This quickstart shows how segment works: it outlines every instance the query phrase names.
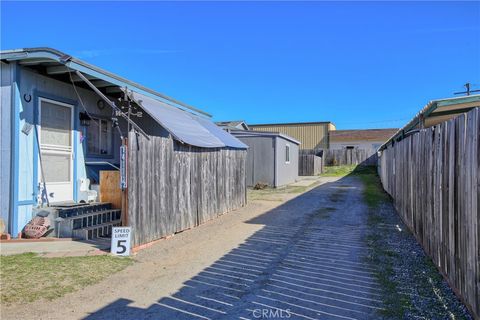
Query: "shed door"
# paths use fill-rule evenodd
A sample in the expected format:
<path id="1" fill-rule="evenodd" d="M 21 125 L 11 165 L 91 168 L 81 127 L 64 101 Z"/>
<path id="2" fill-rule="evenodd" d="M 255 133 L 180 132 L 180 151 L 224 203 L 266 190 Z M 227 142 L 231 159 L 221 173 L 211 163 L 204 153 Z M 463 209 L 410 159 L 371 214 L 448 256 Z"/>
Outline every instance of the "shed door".
<path id="1" fill-rule="evenodd" d="M 50 202 L 54 202 L 73 201 L 73 106 L 66 104 L 42 98 L 39 99 L 39 114 L 40 124 L 39 137 L 41 157 L 41 165 L 39 162 L 39 182 L 43 182 L 43 178 L 45 179 L 47 192 Z M 42 177 L 42 165 L 43 167 L 43 173 L 44 177 Z"/>

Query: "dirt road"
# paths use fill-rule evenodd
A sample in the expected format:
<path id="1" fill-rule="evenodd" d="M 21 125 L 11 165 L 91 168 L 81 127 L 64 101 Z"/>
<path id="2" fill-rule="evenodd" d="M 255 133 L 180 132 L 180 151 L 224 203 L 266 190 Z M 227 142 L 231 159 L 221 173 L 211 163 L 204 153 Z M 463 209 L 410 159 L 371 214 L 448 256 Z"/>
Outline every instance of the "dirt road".
<path id="1" fill-rule="evenodd" d="M 370 249 L 365 240 L 368 229 L 368 209 L 362 199 L 362 183 L 357 177 L 329 178 L 320 186 L 294 198 L 294 194 L 284 194 L 265 201 L 257 200 L 251 202 L 247 207 L 219 218 L 195 229 L 184 232 L 142 251 L 135 258 L 138 262 L 102 282 L 48 303 L 38 302 L 27 305 L 5 308 L 2 312 L 3 319 L 259 319 L 366 319 L 379 318 L 378 312 L 383 308 L 381 288 L 375 278 L 376 267 L 367 262 Z"/>

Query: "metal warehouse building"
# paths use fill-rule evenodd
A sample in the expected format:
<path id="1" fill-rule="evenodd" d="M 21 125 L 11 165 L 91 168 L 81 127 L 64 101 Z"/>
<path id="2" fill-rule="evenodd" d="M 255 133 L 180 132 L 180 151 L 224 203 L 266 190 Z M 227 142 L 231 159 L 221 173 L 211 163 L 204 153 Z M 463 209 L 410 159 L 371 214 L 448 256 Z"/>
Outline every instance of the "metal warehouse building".
<path id="1" fill-rule="evenodd" d="M 264 124 L 249 125 L 250 130 L 269 132 L 278 132 L 289 136 L 297 140 L 301 143 L 300 148 L 303 149 L 329 149 L 329 131 L 336 130 L 335 126 L 332 122 L 326 121 L 324 122 L 312 122 L 290 123 Z"/>

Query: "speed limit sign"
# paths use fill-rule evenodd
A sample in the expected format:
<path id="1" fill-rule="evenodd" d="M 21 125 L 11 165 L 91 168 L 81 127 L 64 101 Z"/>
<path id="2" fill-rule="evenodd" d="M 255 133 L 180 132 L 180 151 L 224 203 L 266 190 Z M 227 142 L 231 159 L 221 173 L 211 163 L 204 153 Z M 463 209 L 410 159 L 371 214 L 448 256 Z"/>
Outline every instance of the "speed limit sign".
<path id="1" fill-rule="evenodd" d="M 129 256 L 130 254 L 131 227 L 112 227 L 111 249 L 111 253 L 115 255 L 124 256 Z"/>

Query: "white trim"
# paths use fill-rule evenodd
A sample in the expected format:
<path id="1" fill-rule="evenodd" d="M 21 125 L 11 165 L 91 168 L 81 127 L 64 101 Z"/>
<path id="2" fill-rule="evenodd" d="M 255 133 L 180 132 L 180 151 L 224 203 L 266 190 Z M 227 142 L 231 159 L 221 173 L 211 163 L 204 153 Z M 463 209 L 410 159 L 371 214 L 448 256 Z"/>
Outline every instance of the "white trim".
<path id="1" fill-rule="evenodd" d="M 53 150 L 60 151 L 69 152 L 73 151 L 73 147 L 69 147 L 67 146 L 63 147 L 58 145 L 45 144 L 41 144 L 41 146 L 45 147 L 49 150 L 55 151 Z"/>
<path id="2" fill-rule="evenodd" d="M 73 200 L 74 198 L 74 166 L 74 156 L 73 152 L 74 146 L 75 109 L 74 105 L 69 104 L 47 98 L 39 97 L 38 100 L 38 112 L 37 116 L 38 122 L 38 131 L 37 129 L 39 147 L 38 145 L 38 152 L 42 154 L 53 154 L 69 156 L 70 158 L 70 181 L 58 182 L 45 182 L 49 185 L 61 185 L 70 184 L 72 192 L 70 196 L 71 199 L 65 199 L 68 200 Z M 41 144 L 42 116 L 41 110 L 43 101 L 45 102 L 64 107 L 69 108 L 71 113 L 70 126 L 70 145 L 66 146 L 46 144 Z M 38 161 L 38 183 L 42 183 L 44 178 L 42 174 L 41 165 L 40 161 Z M 56 200 L 50 202 L 58 202 Z M 47 193 L 48 191 L 48 185 L 47 187 Z M 62 202 L 63 200 L 57 200 Z"/>

